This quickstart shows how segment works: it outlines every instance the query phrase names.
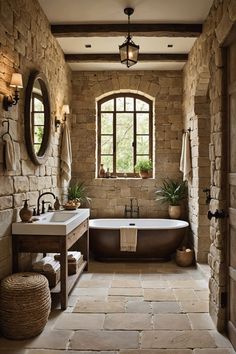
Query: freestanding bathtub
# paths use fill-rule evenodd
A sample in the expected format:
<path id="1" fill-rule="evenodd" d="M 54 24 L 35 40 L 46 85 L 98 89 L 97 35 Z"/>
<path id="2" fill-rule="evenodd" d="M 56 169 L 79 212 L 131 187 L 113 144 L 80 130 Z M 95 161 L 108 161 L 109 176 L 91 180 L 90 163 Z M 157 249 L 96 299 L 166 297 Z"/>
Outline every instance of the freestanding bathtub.
<path id="1" fill-rule="evenodd" d="M 169 259 L 171 255 L 178 247 L 183 240 L 186 231 L 189 224 L 186 221 L 170 219 L 92 219 L 89 221 L 90 243 L 90 249 L 95 259 L 100 260 L 133 260 L 137 259 L 148 260 L 162 260 Z M 137 247 L 136 252 L 128 252 L 120 251 L 120 227 L 126 227 L 132 226 L 137 228 Z"/>

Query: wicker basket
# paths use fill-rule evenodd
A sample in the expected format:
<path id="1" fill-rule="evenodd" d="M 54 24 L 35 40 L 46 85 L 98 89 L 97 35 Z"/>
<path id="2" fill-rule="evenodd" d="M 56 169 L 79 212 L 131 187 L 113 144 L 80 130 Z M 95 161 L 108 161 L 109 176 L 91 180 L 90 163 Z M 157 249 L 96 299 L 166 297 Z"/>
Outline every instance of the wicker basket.
<path id="1" fill-rule="evenodd" d="M 194 258 L 194 251 L 192 249 L 188 251 L 185 250 L 187 249 L 177 249 L 176 252 L 176 264 L 179 266 L 185 267 L 190 266 L 193 264 Z"/>
<path id="2" fill-rule="evenodd" d="M 48 283 L 48 281 L 45 276 L 37 273 L 26 272 L 24 273 L 16 273 L 7 277 L 1 281 L 0 290 L 0 328 L 3 336 L 12 339 L 24 339 L 36 336 L 37 335 L 42 332 L 47 322 L 51 306 L 51 298 Z"/>

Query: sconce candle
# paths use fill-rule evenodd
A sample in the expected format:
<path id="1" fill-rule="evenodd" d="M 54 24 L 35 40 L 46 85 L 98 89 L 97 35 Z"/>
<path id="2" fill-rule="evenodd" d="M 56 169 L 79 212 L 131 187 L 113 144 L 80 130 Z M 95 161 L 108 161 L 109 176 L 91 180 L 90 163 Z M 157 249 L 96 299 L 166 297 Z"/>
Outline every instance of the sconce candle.
<path id="1" fill-rule="evenodd" d="M 62 110 L 63 115 L 64 113 L 64 122 L 66 120 L 67 116 L 70 112 L 70 110 L 69 105 L 63 105 Z"/>
<path id="2" fill-rule="evenodd" d="M 4 96 L 3 103 L 3 108 L 7 111 L 8 111 L 10 107 L 17 104 L 19 99 L 19 90 L 17 89 L 23 88 L 22 75 L 18 73 L 13 73 L 12 76 L 11 81 L 9 86 L 15 88 L 15 91 L 13 96 Z"/>

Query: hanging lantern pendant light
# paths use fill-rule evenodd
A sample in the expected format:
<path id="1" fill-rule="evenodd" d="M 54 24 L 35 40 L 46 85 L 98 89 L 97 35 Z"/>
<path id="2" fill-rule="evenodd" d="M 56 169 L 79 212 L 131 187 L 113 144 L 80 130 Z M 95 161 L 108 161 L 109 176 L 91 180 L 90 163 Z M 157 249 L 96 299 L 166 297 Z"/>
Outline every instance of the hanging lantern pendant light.
<path id="1" fill-rule="evenodd" d="M 120 57 L 121 63 L 126 65 L 128 68 L 133 65 L 137 63 L 139 50 L 139 46 L 134 43 L 131 38 L 130 33 L 130 16 L 133 14 L 134 10 L 133 8 L 125 8 L 124 11 L 125 14 L 128 15 L 128 33 L 127 37 L 125 41 L 122 45 L 119 46 Z"/>

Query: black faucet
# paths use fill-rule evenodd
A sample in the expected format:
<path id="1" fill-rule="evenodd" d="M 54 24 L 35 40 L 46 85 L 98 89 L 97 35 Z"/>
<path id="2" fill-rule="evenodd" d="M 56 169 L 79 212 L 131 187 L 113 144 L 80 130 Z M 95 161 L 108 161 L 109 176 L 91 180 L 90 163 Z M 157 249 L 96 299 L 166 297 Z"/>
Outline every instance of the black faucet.
<path id="1" fill-rule="evenodd" d="M 127 218 L 129 214 L 130 216 L 130 218 L 134 218 L 136 214 L 137 219 L 138 217 L 139 219 L 139 207 L 137 198 L 130 198 L 130 206 L 125 205 L 125 212 L 124 210 L 125 218 Z M 135 203 L 136 205 L 133 204 Z"/>
<path id="2" fill-rule="evenodd" d="M 56 199 L 56 195 L 55 197 L 54 193 L 50 192 L 45 192 L 40 195 L 39 196 L 37 202 L 37 215 L 40 215 L 40 200 L 42 196 L 47 195 L 52 195 L 54 199 Z M 44 212 L 43 209 L 42 212 Z"/>

